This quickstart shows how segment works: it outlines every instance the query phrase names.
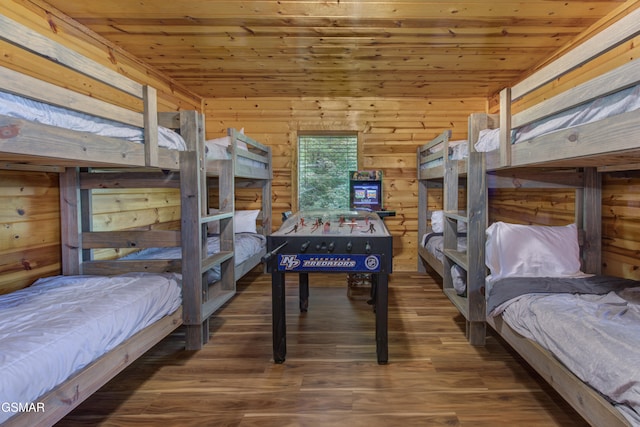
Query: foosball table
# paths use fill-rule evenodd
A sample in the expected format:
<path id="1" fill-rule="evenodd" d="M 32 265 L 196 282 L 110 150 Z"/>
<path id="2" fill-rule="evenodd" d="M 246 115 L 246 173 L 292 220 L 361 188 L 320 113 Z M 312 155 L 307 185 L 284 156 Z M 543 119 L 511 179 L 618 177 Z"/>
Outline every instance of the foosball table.
<path id="1" fill-rule="evenodd" d="M 375 212 L 356 210 L 331 210 L 327 211 L 302 211 L 292 215 L 284 221 L 280 229 L 267 237 L 267 253 L 263 258 L 267 272 L 272 274 L 273 353 L 275 363 L 283 363 L 286 355 L 285 273 L 299 273 L 300 312 L 308 311 L 309 287 L 308 274 L 313 272 L 332 273 L 365 273 L 371 275 L 371 302 L 374 307 L 376 330 L 376 348 L 378 364 L 388 363 L 388 338 L 387 334 L 388 312 L 388 276 L 392 271 L 393 244 L 392 238 L 383 221 Z"/>

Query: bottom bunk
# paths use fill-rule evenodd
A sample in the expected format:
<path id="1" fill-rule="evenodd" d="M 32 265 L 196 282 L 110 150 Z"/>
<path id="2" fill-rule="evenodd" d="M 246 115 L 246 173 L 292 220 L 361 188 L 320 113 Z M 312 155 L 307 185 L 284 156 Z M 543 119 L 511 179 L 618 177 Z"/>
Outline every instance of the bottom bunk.
<path id="1" fill-rule="evenodd" d="M 426 262 L 440 277 L 444 276 L 444 269 L 443 265 L 444 261 L 444 213 L 441 209 L 431 212 L 431 226 L 426 228 L 426 232 L 422 235 L 418 251 L 420 258 Z M 459 295 L 464 295 L 466 292 L 466 272 L 456 264 L 451 267 L 451 273 L 455 292 Z M 466 252 L 467 248 L 466 223 L 458 222 L 457 251 L 462 252 Z"/>
<path id="2" fill-rule="evenodd" d="M 640 426 L 640 294 L 640 282 L 624 279 L 582 273 L 580 269 L 580 252 L 575 224 L 557 227 L 494 223 L 487 231 L 487 263 L 491 273 L 487 280 L 487 323 L 513 348 L 593 426 Z"/>
<path id="3" fill-rule="evenodd" d="M 0 379 L 0 394 L 8 407 L 0 412 L 0 422 L 3 426 L 52 425 L 73 409 L 140 356 L 182 324 L 181 291 L 179 276 L 172 274 L 131 273 L 115 276 L 56 276 L 38 280 L 32 286 L 0 297 L 3 316 L 0 322 L 0 368 L 3 373 Z"/>
<path id="4" fill-rule="evenodd" d="M 259 264 L 266 251 L 266 237 L 261 234 L 249 232 L 235 233 L 234 246 L 235 280 L 239 280 L 242 276 Z M 122 260 L 147 260 L 154 259 L 179 260 L 182 256 L 182 247 L 161 247 L 159 248 L 147 248 L 120 258 Z M 220 252 L 220 236 L 217 234 L 207 236 L 207 257 Z M 209 284 L 216 282 L 221 278 L 219 265 L 206 271 L 206 279 Z"/>

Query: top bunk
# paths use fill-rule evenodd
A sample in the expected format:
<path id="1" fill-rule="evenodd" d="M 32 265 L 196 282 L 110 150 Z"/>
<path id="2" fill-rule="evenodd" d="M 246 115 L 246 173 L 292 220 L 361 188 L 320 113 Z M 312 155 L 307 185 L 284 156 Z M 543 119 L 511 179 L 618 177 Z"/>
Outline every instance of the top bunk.
<path id="1" fill-rule="evenodd" d="M 560 81 L 562 76 L 589 63 L 596 70 L 608 61 L 601 56 L 640 35 L 640 8 L 628 14 L 614 25 L 609 27 L 575 49 L 549 64 L 514 86 L 503 90 L 500 95 L 500 127 L 482 132 L 475 148 L 486 153 L 487 170 L 515 167 L 536 166 L 572 167 L 605 166 L 615 168 L 629 168 L 640 161 L 640 59 L 628 62 L 549 98 L 544 97 L 544 92 Z"/>
<path id="2" fill-rule="evenodd" d="M 220 160 L 231 160 L 233 164 L 234 177 L 261 180 L 272 180 L 272 159 L 271 148 L 244 134 L 244 129 L 238 130 L 231 128 L 227 128 L 227 135 L 222 137 L 206 140 L 203 151 L 207 162 L 207 171 L 212 175 L 218 174 L 216 165 L 221 164 Z"/>
<path id="3" fill-rule="evenodd" d="M 65 79 L 74 82 L 75 90 L 48 82 L 10 68 L 0 67 L 0 158 L 5 163 L 44 166 L 115 167 L 146 167 L 179 170 L 181 151 L 191 150 L 177 132 L 158 125 L 157 93 L 153 87 L 142 85 L 0 14 L 0 43 L 8 43 L 21 49 L 34 58 L 33 63 L 50 70 L 50 75 L 63 74 Z M 108 91 L 112 98 L 104 100 L 94 96 L 96 88 Z M 79 81 L 84 89 L 76 89 Z"/>
<path id="4" fill-rule="evenodd" d="M 452 134 L 452 130 L 446 130 L 430 141 L 418 147 L 417 152 L 417 162 L 418 180 L 441 179 L 444 177 L 446 160 L 457 160 L 457 166 L 460 174 L 466 173 L 466 159 L 468 158 L 469 146 L 467 140 L 450 140 Z M 447 157 L 445 160 L 445 153 Z"/>

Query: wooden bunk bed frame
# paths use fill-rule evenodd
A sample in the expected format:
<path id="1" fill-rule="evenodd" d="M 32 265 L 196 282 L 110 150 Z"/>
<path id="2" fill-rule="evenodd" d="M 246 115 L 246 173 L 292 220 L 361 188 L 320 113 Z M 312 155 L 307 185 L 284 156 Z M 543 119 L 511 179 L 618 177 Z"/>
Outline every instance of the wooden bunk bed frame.
<path id="1" fill-rule="evenodd" d="M 106 84 L 128 96 L 141 100 L 144 106 L 144 113 L 138 113 L 41 81 L 0 66 L 0 89 L 9 92 L 63 107 L 73 105 L 75 110 L 116 121 L 144 128 L 145 144 L 64 129 L 0 115 L 0 156 L 3 168 L 11 169 L 56 172 L 60 173 L 60 186 L 63 274 L 69 275 L 87 273 L 81 267 L 82 242 L 99 247 L 102 236 L 78 233 L 82 222 L 79 210 L 80 189 L 77 185 L 78 167 L 140 167 L 178 171 L 180 164 L 180 152 L 158 147 L 158 124 L 156 91 L 151 87 L 140 85 L 5 17 L 0 14 L 0 39 L 18 46 L 25 50 L 91 78 L 99 84 Z M 46 411 L 18 413 L 4 422 L 4 426 L 39 425 L 52 425 L 183 323 L 183 305 L 179 309 L 140 331 L 51 390 L 38 398 L 38 402 L 44 403 Z M 150 239 L 142 233 L 133 233 L 134 239 L 147 243 Z M 162 239 L 176 239 L 173 233 L 163 233 Z M 116 239 L 125 240 L 126 235 L 115 233 Z"/>
<path id="2" fill-rule="evenodd" d="M 486 154 L 487 169 L 494 172 L 498 181 L 502 174 L 528 173 L 532 181 L 542 180 L 541 172 L 530 173 L 532 168 L 547 167 L 582 168 L 584 176 L 583 189 L 577 193 L 576 223 L 585 225 L 582 245 L 583 271 L 595 274 L 601 273 L 601 171 L 612 170 L 636 169 L 640 153 L 640 110 L 630 112 L 538 137 L 528 143 L 510 144 L 512 129 L 640 82 L 640 61 L 635 60 L 514 115 L 511 112 L 512 103 L 571 70 L 584 64 L 615 46 L 640 34 L 640 10 L 635 10 L 614 25 L 595 36 L 581 46 L 543 68 L 512 88 L 501 91 L 500 116 L 500 150 Z M 490 327 L 529 363 L 546 381 L 593 426 L 629 426 L 630 424 L 610 402 L 579 379 L 543 347 L 513 331 L 501 318 L 487 317 Z M 526 182 L 518 177 L 518 187 Z"/>
<path id="3" fill-rule="evenodd" d="M 272 181 L 273 177 L 271 148 L 262 144 L 241 132 L 230 127 L 226 132 L 231 139 L 229 147 L 230 156 L 233 163 L 235 188 L 253 188 L 260 189 L 261 194 L 260 198 L 261 202 L 260 214 L 257 219 L 261 223 L 257 231 L 264 236 L 271 234 L 272 224 Z M 261 259 L 266 253 L 266 245 L 263 250 L 255 254 L 251 258 L 236 266 L 235 276 L 237 281 L 255 267 L 262 263 Z M 259 165 L 257 167 L 250 167 L 242 160 L 249 160 Z M 238 141 L 246 144 L 248 150 L 238 149 Z"/>
<path id="4" fill-rule="evenodd" d="M 73 254 L 68 258 L 74 260 L 73 270 L 88 274 L 108 275 L 125 269 L 129 271 L 178 272 L 182 274 L 183 288 L 184 326 L 186 330 L 186 349 L 197 350 L 209 341 L 209 318 L 236 294 L 236 281 L 262 262 L 266 248 L 236 266 L 233 223 L 236 187 L 260 188 L 262 193 L 261 202 L 260 231 L 265 237 L 271 228 L 271 149 L 232 129 L 227 130 L 231 140 L 229 147 L 229 158 L 221 159 L 210 156 L 205 146 L 203 115 L 192 110 L 178 113 L 161 113 L 160 122 L 168 127 L 177 122 L 188 146 L 195 148 L 180 153 L 180 171 L 97 170 L 74 173 L 66 177 L 70 191 L 64 198 L 73 211 L 63 217 L 70 218 L 77 212 L 76 206 L 83 206 L 77 221 L 82 222 L 82 232 L 77 235 L 71 232 Z M 111 232 L 92 232 L 88 223 L 81 218 L 91 218 L 90 191 L 97 188 L 179 188 L 181 197 L 181 220 L 180 231 L 164 230 L 126 230 Z M 179 246 L 183 249 L 181 259 L 92 260 L 91 250 L 103 248 L 149 248 Z M 207 252 L 207 225 L 216 220 L 220 225 L 220 251 L 209 256 Z M 204 273 L 216 266 L 220 267 L 220 280 L 208 284 Z M 209 214 L 210 200 L 209 192 L 214 189 L 218 192 L 217 213 Z M 241 158 L 250 159 L 261 167 L 248 168 Z M 240 140 L 250 147 L 249 151 L 236 149 Z M 235 173 L 239 168 L 242 175 Z"/>
<path id="5" fill-rule="evenodd" d="M 428 199 L 429 189 L 443 189 L 444 167 L 444 153 L 448 153 L 448 142 L 451 136 L 451 130 L 445 130 L 433 139 L 417 148 L 417 169 L 418 191 L 418 270 L 425 273 L 427 265 L 441 277 L 444 275 L 443 270 L 443 264 L 432 253 L 422 246 L 421 242 L 424 235 L 432 230 L 428 223 L 431 212 L 428 207 Z M 431 152 L 434 146 L 442 144 L 442 151 Z M 438 162 L 438 165 L 432 167 L 428 166 L 430 162 Z"/>
<path id="6" fill-rule="evenodd" d="M 448 145 L 451 131 L 447 130 L 417 150 L 418 163 L 419 205 L 418 231 L 420 240 L 428 230 L 426 223 L 428 215 L 427 202 L 428 188 L 443 187 L 444 233 L 444 243 L 443 247 L 444 261 L 440 262 L 433 254 L 419 245 L 419 270 L 423 260 L 443 278 L 443 291 L 465 319 L 465 334 L 471 345 L 484 345 L 486 336 L 484 282 L 486 270 L 484 266 L 484 231 L 486 227 L 486 209 L 487 205 L 484 155 L 476 151 L 472 145 L 477 141 L 480 130 L 496 128 L 498 123 L 497 116 L 480 113 L 470 115 L 468 123 L 468 133 L 469 157 L 458 160 L 450 160 Z M 455 264 L 463 268 L 466 273 L 467 292 L 465 296 L 458 295 L 453 285 L 451 267 Z M 467 223 L 467 252 L 461 252 L 457 250 L 458 222 Z M 459 210 L 459 188 L 466 188 L 466 210 Z M 441 165 L 432 167 L 421 167 L 429 162 L 442 159 Z M 430 154 L 431 147 L 443 143 L 443 150 Z"/>
<path id="7" fill-rule="evenodd" d="M 465 160 L 451 160 L 445 156 L 444 181 L 444 236 L 443 291 L 465 318 L 465 334 L 470 344 L 480 346 L 485 344 L 486 334 L 484 284 L 486 273 L 484 254 L 484 235 L 487 224 L 487 196 L 486 189 L 485 156 L 474 149 L 480 130 L 493 128 L 497 125 L 496 116 L 479 113 L 470 115 L 468 123 L 468 133 L 469 155 Z M 466 273 L 466 295 L 460 297 L 454 288 L 451 269 L 454 264 L 462 268 Z M 467 250 L 463 252 L 457 250 L 458 221 L 467 223 Z M 462 184 L 466 186 L 466 210 L 460 210 L 458 204 L 458 190 Z"/>
<path id="8" fill-rule="evenodd" d="M 217 159 L 209 158 L 204 142 L 204 122 L 197 128 L 202 130 L 202 137 L 198 138 L 197 151 L 182 153 L 181 162 L 182 226 L 183 245 L 182 260 L 189 260 L 183 266 L 183 280 L 194 281 L 202 284 L 204 302 L 201 309 L 184 316 L 187 327 L 187 349 L 198 349 L 209 340 L 209 317 L 236 294 L 236 281 L 262 262 L 262 258 L 266 252 L 266 246 L 243 262 L 236 265 L 233 258 L 234 246 L 233 215 L 235 208 L 235 188 L 261 188 L 260 232 L 265 236 L 271 232 L 271 223 L 272 203 L 271 192 L 272 176 L 271 149 L 234 129 L 229 128 L 227 132 L 230 139 L 228 159 Z M 207 259 L 206 254 L 207 224 L 212 221 L 220 221 L 220 252 Z M 219 263 L 221 270 L 221 280 L 212 285 L 208 285 L 202 274 Z M 209 191 L 212 187 L 218 189 L 218 205 L 219 213 L 209 215 Z M 242 160 L 249 160 L 260 165 L 257 167 L 250 167 Z M 238 149 L 238 142 L 246 143 L 248 150 Z M 193 294 L 192 298 L 199 300 L 201 296 Z M 199 236 L 198 241 L 192 236 Z"/>

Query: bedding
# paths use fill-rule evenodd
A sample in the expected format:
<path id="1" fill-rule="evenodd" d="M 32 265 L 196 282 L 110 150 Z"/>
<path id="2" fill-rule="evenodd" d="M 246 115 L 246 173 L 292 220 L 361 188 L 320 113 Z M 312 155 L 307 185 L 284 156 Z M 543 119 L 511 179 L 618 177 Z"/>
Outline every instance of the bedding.
<path id="1" fill-rule="evenodd" d="M 444 256 L 443 252 L 444 240 L 443 233 L 428 232 L 424 235 L 422 241 L 422 246 L 426 248 L 428 252 L 432 254 L 440 263 L 444 262 Z M 466 294 L 466 272 L 460 267 L 454 264 L 451 268 L 451 274 L 454 288 L 457 294 L 462 296 Z M 463 233 L 458 236 L 457 246 L 457 250 L 463 252 L 467 250 L 467 243 L 466 234 Z"/>
<path id="2" fill-rule="evenodd" d="M 580 379 L 608 398 L 613 404 L 633 426 L 640 426 L 640 322 L 640 282 L 603 276 L 593 276 L 585 278 L 509 278 L 496 281 L 488 292 L 487 307 L 490 316 L 501 316 L 509 326 L 523 336 L 536 342 L 549 351 Z"/>
<path id="3" fill-rule="evenodd" d="M 0 91 L 0 114 L 11 117 L 29 121 L 63 128 L 71 130 L 91 133 L 107 137 L 118 138 L 140 143 L 144 143 L 144 130 L 133 126 L 115 122 L 76 111 L 62 108 L 31 99 Z M 179 134 L 168 128 L 158 127 L 158 146 L 181 151 L 186 151 L 186 143 Z"/>
<path id="4" fill-rule="evenodd" d="M 424 234 L 422 240 L 422 246 L 424 247 L 441 262 L 443 262 L 443 252 L 444 240 L 443 233 L 436 233 L 430 232 Z M 463 252 L 467 250 L 467 243 L 466 234 L 460 234 L 457 239 L 457 251 Z"/>
<path id="5" fill-rule="evenodd" d="M 577 228 L 575 224 L 571 224 L 564 226 L 539 226 L 512 224 L 501 222 L 495 222 L 486 229 L 486 264 L 491 273 L 487 279 L 488 283 L 507 277 L 536 277 L 540 276 L 555 277 L 579 277 L 585 275 L 580 270 L 580 252 L 577 235 Z"/>
<path id="6" fill-rule="evenodd" d="M 261 210 L 236 210 L 234 213 L 234 227 L 235 233 L 257 233 L 257 218 Z M 220 226 L 219 221 L 212 221 L 207 226 L 208 234 L 212 235 L 219 234 Z M 219 212 L 217 209 L 210 209 L 210 214 L 215 214 Z"/>
<path id="7" fill-rule="evenodd" d="M 181 290 L 178 276 L 173 274 L 132 273 L 112 277 L 92 276 L 57 276 L 37 280 L 32 286 L 0 297 L 0 309 L 2 313 L 0 320 L 0 395 L 3 402 L 37 402 L 37 398 L 64 381 L 75 372 L 83 368 L 139 331 L 178 309 L 181 304 Z M 13 414 L 0 410 L 0 424 Z"/>
<path id="8" fill-rule="evenodd" d="M 248 260 L 251 256 L 260 252 L 266 245 L 266 237 L 262 235 L 253 233 L 235 233 L 235 242 L 234 261 L 236 266 Z M 130 260 L 153 259 L 180 259 L 182 256 L 182 251 L 180 247 L 166 247 L 164 248 L 147 248 L 120 258 Z M 219 235 L 210 235 L 207 241 L 207 252 L 209 256 L 220 251 L 220 242 Z M 220 280 L 220 268 L 217 266 L 208 270 L 206 274 L 206 281 L 210 283 Z"/>
<path id="9" fill-rule="evenodd" d="M 640 109 L 640 85 L 636 85 L 564 111 L 546 118 L 513 130 L 511 134 L 511 143 L 515 144 L 525 141 L 562 129 L 570 128 L 600 120 L 620 114 Z M 478 152 L 489 152 L 499 149 L 499 129 L 492 129 L 480 131 L 479 139 L 474 146 Z"/>
<path id="10" fill-rule="evenodd" d="M 449 150 L 449 159 L 454 160 L 462 160 L 468 157 L 468 140 L 457 140 L 448 142 Z M 420 169 L 430 168 L 438 166 L 443 164 L 444 160 L 441 158 L 420 164 Z M 430 148 L 429 151 L 430 154 L 436 153 L 442 151 L 443 147 L 443 143 L 439 143 Z"/>
<path id="11" fill-rule="evenodd" d="M 453 287 L 457 294 L 461 296 L 466 296 L 466 271 L 458 265 L 454 264 L 451 268 L 451 274 Z"/>

